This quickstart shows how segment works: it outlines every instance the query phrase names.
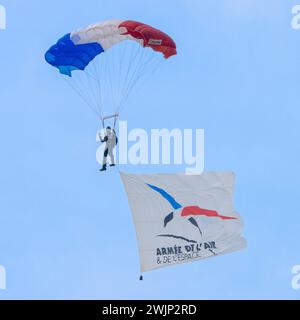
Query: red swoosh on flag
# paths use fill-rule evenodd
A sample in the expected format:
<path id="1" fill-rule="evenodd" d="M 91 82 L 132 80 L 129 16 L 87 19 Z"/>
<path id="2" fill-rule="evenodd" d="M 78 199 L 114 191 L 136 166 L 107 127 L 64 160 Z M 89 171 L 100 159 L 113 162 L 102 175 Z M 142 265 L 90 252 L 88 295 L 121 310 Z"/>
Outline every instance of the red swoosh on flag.
<path id="1" fill-rule="evenodd" d="M 197 206 L 187 206 L 182 209 L 181 216 L 199 215 L 201 215 L 209 217 L 216 217 L 220 218 L 224 220 L 228 220 L 237 219 L 236 217 L 232 217 L 221 215 L 216 211 L 212 210 L 204 209 Z"/>

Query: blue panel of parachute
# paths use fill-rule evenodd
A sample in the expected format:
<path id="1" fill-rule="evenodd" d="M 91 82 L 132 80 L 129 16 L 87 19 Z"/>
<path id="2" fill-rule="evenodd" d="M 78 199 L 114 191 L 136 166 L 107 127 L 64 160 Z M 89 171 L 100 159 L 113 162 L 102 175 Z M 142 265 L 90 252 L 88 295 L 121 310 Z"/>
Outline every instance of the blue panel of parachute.
<path id="1" fill-rule="evenodd" d="M 104 50 L 100 44 L 96 43 L 92 43 L 75 45 L 71 38 L 71 34 L 69 33 L 63 37 L 53 46 L 46 52 L 45 57 L 46 61 L 53 66 L 58 68 L 61 73 L 67 75 L 71 77 L 74 70 L 84 70 L 89 63 L 100 53 L 104 52 Z"/>

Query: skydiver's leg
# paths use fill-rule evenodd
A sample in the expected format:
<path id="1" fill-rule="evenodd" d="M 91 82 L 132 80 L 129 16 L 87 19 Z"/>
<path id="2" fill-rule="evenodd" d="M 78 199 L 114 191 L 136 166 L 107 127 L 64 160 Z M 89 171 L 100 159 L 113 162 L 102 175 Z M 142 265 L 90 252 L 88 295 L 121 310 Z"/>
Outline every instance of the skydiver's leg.
<path id="1" fill-rule="evenodd" d="M 109 166 L 115 166 L 115 161 L 113 151 L 114 147 L 112 147 L 108 149 L 108 153 L 110 157 L 111 161 L 111 165 Z"/>
<path id="2" fill-rule="evenodd" d="M 104 152 L 103 161 L 103 167 L 105 165 L 106 167 L 107 163 L 107 158 L 109 151 L 109 150 L 107 147 Z"/>
<path id="3" fill-rule="evenodd" d="M 103 159 L 103 164 L 102 169 L 99 170 L 101 171 L 105 171 L 107 167 L 107 160 L 108 152 L 108 148 L 106 148 L 104 152 Z"/>

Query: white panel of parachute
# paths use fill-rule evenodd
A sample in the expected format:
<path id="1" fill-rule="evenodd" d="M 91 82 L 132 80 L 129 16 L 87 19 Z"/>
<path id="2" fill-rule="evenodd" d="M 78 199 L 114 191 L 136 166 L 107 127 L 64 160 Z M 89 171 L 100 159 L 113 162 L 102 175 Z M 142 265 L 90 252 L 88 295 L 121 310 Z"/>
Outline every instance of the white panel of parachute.
<path id="1" fill-rule="evenodd" d="M 233 203 L 234 174 L 229 172 L 208 172 L 201 175 L 166 174 L 140 175 L 121 173 L 122 178 L 128 197 L 136 229 L 142 272 L 158 268 L 197 260 L 243 249 L 247 246 L 242 234 L 243 223 L 239 214 L 234 210 Z"/>
<path id="2" fill-rule="evenodd" d="M 71 33 L 71 39 L 76 45 L 81 44 L 91 43 L 95 43 L 95 42 L 100 44 L 104 50 L 106 50 L 119 43 L 126 40 L 134 40 L 143 45 L 143 39 L 136 39 L 129 34 L 125 34 L 127 31 L 127 29 L 119 26 L 125 21 L 123 20 L 110 20 L 100 23 L 93 24 L 84 29 L 79 30 Z"/>

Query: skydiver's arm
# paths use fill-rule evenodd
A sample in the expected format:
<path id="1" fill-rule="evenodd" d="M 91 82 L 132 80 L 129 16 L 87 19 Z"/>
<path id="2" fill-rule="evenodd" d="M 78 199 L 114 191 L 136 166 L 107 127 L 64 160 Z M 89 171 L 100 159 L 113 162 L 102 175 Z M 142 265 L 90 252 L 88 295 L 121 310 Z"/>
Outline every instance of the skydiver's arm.
<path id="1" fill-rule="evenodd" d="M 103 139 L 100 132 L 98 135 L 101 142 L 104 143 L 102 142 L 107 142 L 108 140 L 108 136 L 105 136 Z"/>
<path id="2" fill-rule="evenodd" d="M 105 142 L 109 141 L 108 140 L 108 136 L 105 136 L 103 140 L 100 136 L 100 138 L 102 143 Z"/>

